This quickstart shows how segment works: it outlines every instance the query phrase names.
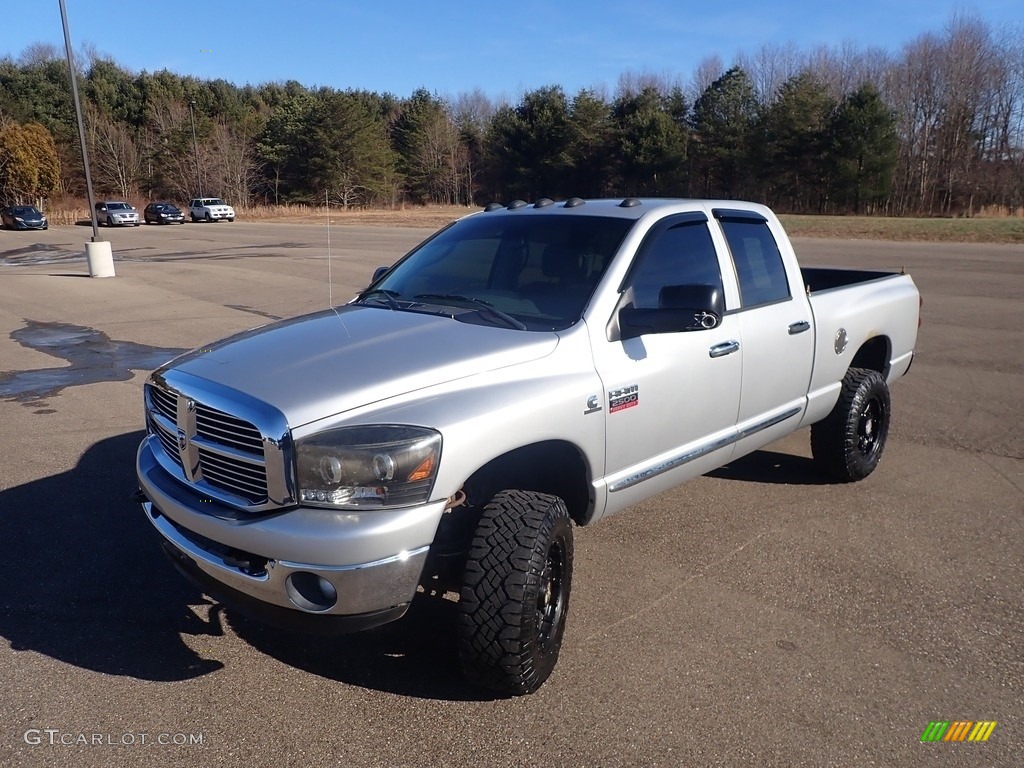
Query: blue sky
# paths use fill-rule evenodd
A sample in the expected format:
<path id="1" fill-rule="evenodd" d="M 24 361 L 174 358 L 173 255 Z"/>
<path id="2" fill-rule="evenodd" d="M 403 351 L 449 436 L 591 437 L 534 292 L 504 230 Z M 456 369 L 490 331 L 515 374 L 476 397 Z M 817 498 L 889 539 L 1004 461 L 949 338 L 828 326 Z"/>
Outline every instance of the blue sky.
<path id="1" fill-rule="evenodd" d="M 677 76 L 685 86 L 701 60 L 716 53 L 728 67 L 738 53 L 753 54 L 761 45 L 794 43 L 802 50 L 852 43 L 858 49 L 876 47 L 896 51 L 923 32 L 940 32 L 956 11 L 983 18 L 995 32 L 1013 26 L 1024 35 L 1022 0 L 866 0 L 838 3 L 822 0 L 691 2 L 684 0 L 499 1 L 401 0 L 374 2 L 343 0 L 193 0 L 187 3 L 98 3 L 94 0 L 66 0 L 73 45 L 89 44 L 132 71 L 166 69 L 207 79 L 222 78 L 240 85 L 294 79 L 305 85 L 363 89 L 405 97 L 419 87 L 444 96 L 480 88 L 490 97 L 514 100 L 524 92 L 545 85 L 561 85 L 571 94 L 582 88 L 605 85 L 611 93 L 623 72 Z M 58 0 L 35 0 L 27 13 L 8 13 L 0 25 L 0 54 L 17 58 L 28 45 L 39 41 L 64 47 Z M 186 8 L 202 9 L 206 19 L 189 20 Z"/>

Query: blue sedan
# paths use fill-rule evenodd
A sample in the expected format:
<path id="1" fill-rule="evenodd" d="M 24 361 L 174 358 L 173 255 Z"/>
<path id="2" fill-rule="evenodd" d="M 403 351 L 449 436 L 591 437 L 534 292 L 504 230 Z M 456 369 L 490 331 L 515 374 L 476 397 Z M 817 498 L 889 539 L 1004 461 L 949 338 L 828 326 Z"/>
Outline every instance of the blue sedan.
<path id="1" fill-rule="evenodd" d="M 46 216 L 34 206 L 15 205 L 3 209 L 0 213 L 0 220 L 5 228 L 22 230 L 29 229 L 48 229 L 48 222 Z"/>

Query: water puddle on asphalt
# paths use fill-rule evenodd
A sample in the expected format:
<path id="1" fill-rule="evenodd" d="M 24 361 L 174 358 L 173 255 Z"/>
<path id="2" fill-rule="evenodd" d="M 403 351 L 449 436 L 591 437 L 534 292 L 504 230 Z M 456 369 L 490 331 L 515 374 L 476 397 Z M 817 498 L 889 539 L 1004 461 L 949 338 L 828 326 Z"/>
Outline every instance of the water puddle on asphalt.
<path id="1" fill-rule="evenodd" d="M 112 340 L 103 332 L 90 328 L 69 324 L 26 320 L 26 326 L 12 332 L 9 337 L 21 345 L 67 361 L 67 366 L 21 371 L 0 371 L 0 398 L 10 399 L 30 406 L 46 405 L 41 400 L 59 394 L 64 388 L 103 382 L 128 381 L 136 370 L 152 370 L 186 350 L 174 348 L 160 348 L 128 341 Z M 41 410 L 36 413 L 49 413 L 53 410 Z"/>

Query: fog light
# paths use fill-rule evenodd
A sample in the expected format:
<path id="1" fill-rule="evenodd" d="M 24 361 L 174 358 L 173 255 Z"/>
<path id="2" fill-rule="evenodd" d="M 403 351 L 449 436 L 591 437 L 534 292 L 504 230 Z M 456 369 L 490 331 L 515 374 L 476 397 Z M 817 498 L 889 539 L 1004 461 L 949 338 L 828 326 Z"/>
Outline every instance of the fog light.
<path id="1" fill-rule="evenodd" d="M 323 612 L 331 609 L 337 603 L 337 591 L 333 584 L 322 577 L 310 572 L 299 571 L 289 575 L 286 581 L 286 590 L 292 603 L 302 610 L 313 612 Z"/>

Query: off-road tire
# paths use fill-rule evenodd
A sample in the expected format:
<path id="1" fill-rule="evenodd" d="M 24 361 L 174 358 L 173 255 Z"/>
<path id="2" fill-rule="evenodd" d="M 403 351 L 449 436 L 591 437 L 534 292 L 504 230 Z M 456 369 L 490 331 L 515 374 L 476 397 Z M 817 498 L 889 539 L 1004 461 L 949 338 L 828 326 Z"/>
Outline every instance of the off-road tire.
<path id="1" fill-rule="evenodd" d="M 844 377 L 839 398 L 833 409 L 825 419 L 811 426 L 811 449 L 814 462 L 822 472 L 842 482 L 851 482 L 863 479 L 873 472 L 880 460 L 886 443 L 891 417 L 890 390 L 881 374 L 870 369 L 850 368 Z"/>
<path id="2" fill-rule="evenodd" d="M 558 658 L 565 628 L 571 585 L 573 553 L 572 524 L 563 501 L 557 497 L 534 492 L 504 490 L 495 495 L 482 512 L 465 566 L 458 613 L 458 648 L 463 670 L 470 681 L 506 695 L 523 695 L 537 690 L 551 674 Z"/>

